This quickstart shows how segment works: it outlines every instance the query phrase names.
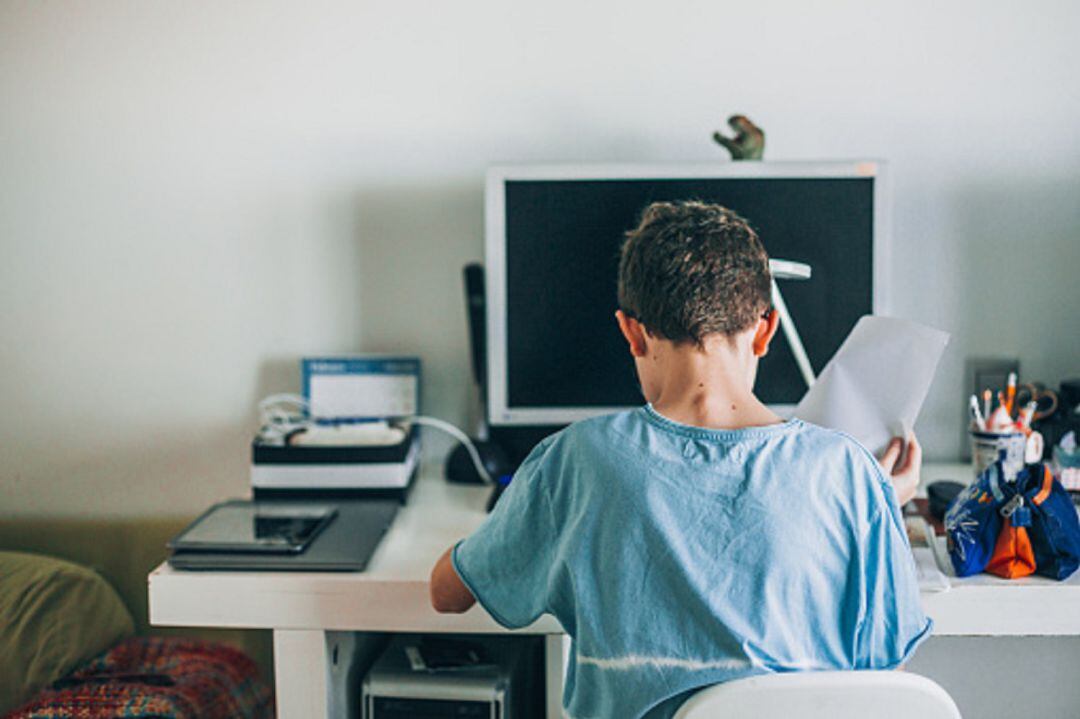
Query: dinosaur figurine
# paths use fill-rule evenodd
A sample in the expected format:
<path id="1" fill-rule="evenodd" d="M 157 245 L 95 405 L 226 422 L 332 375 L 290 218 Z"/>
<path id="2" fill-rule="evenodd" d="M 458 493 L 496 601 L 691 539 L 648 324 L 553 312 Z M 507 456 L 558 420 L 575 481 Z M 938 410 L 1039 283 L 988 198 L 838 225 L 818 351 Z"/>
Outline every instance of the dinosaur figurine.
<path id="1" fill-rule="evenodd" d="M 736 133 L 734 138 L 729 138 L 723 135 L 718 131 L 713 134 L 713 139 L 729 151 L 733 160 L 760 160 L 763 156 L 765 141 L 764 131 L 757 127 L 745 115 L 733 115 L 728 120 L 728 124 Z"/>

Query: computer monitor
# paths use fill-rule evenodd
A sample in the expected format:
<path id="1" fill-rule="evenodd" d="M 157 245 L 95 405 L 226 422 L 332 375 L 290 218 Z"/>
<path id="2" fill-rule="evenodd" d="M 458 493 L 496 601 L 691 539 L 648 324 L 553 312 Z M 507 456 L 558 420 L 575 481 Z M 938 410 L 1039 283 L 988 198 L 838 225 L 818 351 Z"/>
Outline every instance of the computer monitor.
<path id="1" fill-rule="evenodd" d="M 615 321 L 618 258 L 625 233 L 637 225 L 643 209 L 652 202 L 694 199 L 721 204 L 741 214 L 756 229 L 770 257 L 810 265 L 809 279 L 778 282 L 812 371 L 819 372 L 863 314 L 887 314 L 885 273 L 888 247 L 886 190 L 882 163 L 869 161 L 797 163 L 738 162 L 719 165 L 624 165 L 506 166 L 489 169 L 486 190 L 486 349 L 487 418 L 491 427 L 554 426 L 643 404 L 630 353 Z M 754 392 L 782 415 L 789 413 L 807 389 L 807 367 L 800 368 L 791 335 L 780 332 L 760 367 Z"/>

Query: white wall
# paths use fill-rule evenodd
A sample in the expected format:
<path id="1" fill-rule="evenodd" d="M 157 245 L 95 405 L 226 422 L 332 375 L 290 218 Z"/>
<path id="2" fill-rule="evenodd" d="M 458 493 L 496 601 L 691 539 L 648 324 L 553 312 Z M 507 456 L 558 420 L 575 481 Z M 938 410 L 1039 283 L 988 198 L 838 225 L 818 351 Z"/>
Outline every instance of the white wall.
<path id="1" fill-rule="evenodd" d="M 296 388 L 296 358 L 305 353 L 389 350 L 423 355 L 429 412 L 461 421 L 470 395 L 459 267 L 481 256 L 483 171 L 495 161 L 709 161 L 726 156 L 708 137 L 728 113 L 741 110 L 768 129 L 768 159 L 880 157 L 894 169 L 896 313 L 948 329 L 955 337 L 919 429 L 930 456 L 953 457 L 959 449 L 963 357 L 992 353 L 1019 356 L 1029 374 L 1053 382 L 1080 371 L 1076 309 L 1080 298 L 1080 93 L 1076 92 L 1078 6 L 1068 3 L 826 3 L 803 7 L 793 3 L 459 2 L 8 2 L 0 9 L 0 515 L 194 513 L 215 499 L 244 494 L 254 402 L 266 391 Z"/>

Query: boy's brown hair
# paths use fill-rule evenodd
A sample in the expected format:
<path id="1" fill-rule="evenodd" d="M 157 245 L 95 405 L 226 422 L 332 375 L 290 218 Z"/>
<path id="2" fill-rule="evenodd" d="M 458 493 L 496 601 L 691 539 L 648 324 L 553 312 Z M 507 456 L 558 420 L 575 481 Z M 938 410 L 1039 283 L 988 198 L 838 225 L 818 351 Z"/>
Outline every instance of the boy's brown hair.
<path id="1" fill-rule="evenodd" d="M 706 336 L 717 333 L 730 336 L 750 328 L 771 306 L 771 278 L 767 254 L 756 233 L 742 217 L 723 206 L 695 201 L 653 203 L 644 210 L 638 227 L 628 232 L 621 251 L 618 282 L 618 301 L 623 312 L 639 321 L 651 332 L 676 343 L 688 341 L 701 345 Z"/>

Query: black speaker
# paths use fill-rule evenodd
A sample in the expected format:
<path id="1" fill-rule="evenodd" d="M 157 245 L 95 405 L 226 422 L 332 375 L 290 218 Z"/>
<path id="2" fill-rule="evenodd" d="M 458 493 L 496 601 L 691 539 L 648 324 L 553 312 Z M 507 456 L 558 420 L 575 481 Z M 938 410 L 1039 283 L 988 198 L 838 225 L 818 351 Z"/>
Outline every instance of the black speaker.
<path id="1" fill-rule="evenodd" d="M 488 429 L 490 436 L 486 441 L 474 440 L 482 462 L 495 481 L 512 473 L 534 446 L 545 437 L 561 428 L 557 426 L 528 427 L 505 427 Z M 479 392 L 486 423 L 487 398 L 486 351 L 486 289 L 484 267 L 478 263 L 470 263 L 464 267 L 463 273 L 472 370 Z M 478 483 L 483 482 L 463 445 L 458 444 L 447 458 L 444 471 L 449 482 Z"/>
<path id="2" fill-rule="evenodd" d="M 486 413 L 486 302 L 484 268 L 480 263 L 470 263 L 464 267 L 463 274 L 472 370 L 480 395 L 482 409 Z M 462 483 L 479 483 L 483 481 L 465 447 L 459 442 L 447 457 L 445 465 L 445 475 L 448 481 Z M 474 443 L 489 474 L 496 480 L 504 474 L 512 473 L 513 467 L 500 447 L 495 442 L 473 439 Z"/>
<path id="3" fill-rule="evenodd" d="M 484 271 L 483 266 L 477 263 L 472 263 L 465 266 L 463 270 L 467 316 L 473 373 L 481 392 L 481 397 L 486 397 L 486 301 Z"/>

